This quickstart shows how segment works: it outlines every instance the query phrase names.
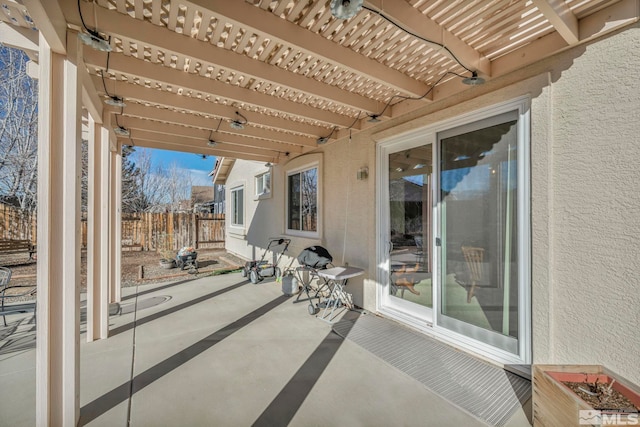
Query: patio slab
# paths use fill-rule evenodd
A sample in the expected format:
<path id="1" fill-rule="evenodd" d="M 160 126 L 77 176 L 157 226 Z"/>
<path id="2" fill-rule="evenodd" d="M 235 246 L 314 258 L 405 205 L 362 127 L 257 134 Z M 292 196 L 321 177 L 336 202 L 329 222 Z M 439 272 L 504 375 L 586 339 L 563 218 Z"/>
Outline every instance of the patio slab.
<path id="1" fill-rule="evenodd" d="M 344 340 L 331 331 L 332 326 L 309 315 L 305 304 L 293 304 L 294 298 L 283 297 L 279 284 L 269 280 L 253 286 L 237 273 L 177 283 L 156 284 L 123 289 L 122 312 L 110 318 L 112 337 L 89 344 L 81 340 L 81 426 L 163 426 L 178 425 L 201 426 L 295 426 L 396 425 L 481 426 L 485 424 L 428 390 L 419 382 L 382 361 L 351 341 Z M 28 403 L 17 409 L 3 404 L 1 413 L 28 412 L 10 415 L 13 426 L 31 426 L 34 419 L 35 369 L 33 354 L 25 352 L 11 360 L 0 361 L 0 368 L 12 365 L 12 372 L 2 371 L 1 391 L 5 394 L 7 385 L 21 390 L 20 400 Z M 530 425 L 525 412 L 521 409 L 508 423 L 509 427 Z M 358 312 L 348 312 L 346 316 L 357 316 Z"/>

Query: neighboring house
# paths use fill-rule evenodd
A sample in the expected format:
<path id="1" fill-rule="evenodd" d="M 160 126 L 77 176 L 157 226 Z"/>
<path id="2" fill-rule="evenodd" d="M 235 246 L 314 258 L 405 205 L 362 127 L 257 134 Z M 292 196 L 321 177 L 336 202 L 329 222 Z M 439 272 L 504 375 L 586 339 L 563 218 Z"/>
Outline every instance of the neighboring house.
<path id="1" fill-rule="evenodd" d="M 215 187 L 211 186 L 191 186 L 191 202 L 192 206 L 212 201 L 214 198 L 215 191 Z"/>
<path id="2" fill-rule="evenodd" d="M 225 186 L 221 184 L 216 184 L 215 186 L 213 202 L 213 213 L 224 213 L 225 209 Z"/>
<path id="3" fill-rule="evenodd" d="M 215 213 L 215 209 L 216 205 L 215 200 L 215 195 L 217 194 L 215 186 L 192 186 L 191 191 L 191 203 L 194 212 L 211 213 Z"/>
<path id="4" fill-rule="evenodd" d="M 291 237 L 290 256 L 295 257 L 305 247 L 318 244 L 328 248 L 336 263 L 364 267 L 368 277 L 350 282 L 347 288 L 356 304 L 501 364 L 527 366 L 532 363 L 601 363 L 639 383 L 638 356 L 640 352 L 638 274 L 639 232 L 640 193 L 637 160 L 640 156 L 640 88 L 635 70 L 640 69 L 640 31 L 637 25 L 592 43 L 571 49 L 492 81 L 478 92 L 460 95 L 456 102 L 434 102 L 411 114 L 386 121 L 385 126 L 367 130 L 269 168 L 264 163 L 240 160 L 220 166 L 213 182 L 227 186 L 227 249 L 249 260 L 258 257 L 272 236 Z M 424 248 L 433 263 L 431 278 L 420 283 L 420 296 L 392 294 L 389 270 L 398 264 L 416 262 L 410 246 L 413 235 L 427 235 Z M 471 294 L 463 247 L 478 247 L 483 252 L 481 280 Z M 389 246 L 397 232 L 405 246 Z"/>

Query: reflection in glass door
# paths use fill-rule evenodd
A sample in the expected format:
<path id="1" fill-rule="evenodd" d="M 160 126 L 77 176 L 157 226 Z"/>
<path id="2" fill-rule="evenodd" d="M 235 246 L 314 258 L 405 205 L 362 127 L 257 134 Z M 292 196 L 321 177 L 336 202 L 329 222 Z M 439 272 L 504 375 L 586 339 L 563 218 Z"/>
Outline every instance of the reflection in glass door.
<path id="1" fill-rule="evenodd" d="M 440 192 L 440 235 L 442 244 L 440 259 L 440 276 L 438 325 L 512 353 L 518 354 L 519 314 L 517 200 L 518 188 L 517 181 L 518 148 L 517 139 L 517 113 L 513 112 L 438 134 L 440 158 L 439 184 Z"/>
<path id="2" fill-rule="evenodd" d="M 390 153 L 388 157 L 389 225 L 390 259 L 389 274 L 390 274 L 388 291 L 391 297 L 429 308 L 433 307 L 431 267 L 431 253 L 430 246 L 432 230 L 432 194 L 433 162 L 432 143 L 404 150 Z"/>

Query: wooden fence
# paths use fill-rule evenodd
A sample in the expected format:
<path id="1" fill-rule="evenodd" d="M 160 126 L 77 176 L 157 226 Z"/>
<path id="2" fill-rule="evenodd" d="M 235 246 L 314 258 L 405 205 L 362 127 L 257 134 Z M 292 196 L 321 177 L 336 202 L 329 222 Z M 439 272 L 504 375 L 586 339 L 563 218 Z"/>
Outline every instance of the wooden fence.
<path id="1" fill-rule="evenodd" d="M 159 213 L 122 214 L 122 249 L 155 250 L 159 248 L 159 240 L 170 241 L 172 247 L 166 249 L 177 250 L 184 246 L 193 246 L 197 249 L 223 247 L 225 238 L 225 214 Z M 22 211 L 8 205 L 0 204 L 0 239 L 10 239 L 29 240 L 36 244 L 36 214 Z M 82 247 L 86 249 L 87 241 L 87 220 L 83 217 L 81 231 Z M 171 236 L 170 240 L 165 238 Z"/>
<path id="2" fill-rule="evenodd" d="M 123 214 L 122 221 L 122 242 L 123 248 L 140 248 L 144 250 L 155 250 L 164 244 L 163 236 L 173 236 L 168 241 L 172 242 L 168 249 L 177 250 L 184 246 L 193 246 L 197 249 L 204 248 L 223 247 L 225 236 L 225 219 L 224 214 L 161 213 L 160 213 Z"/>
<path id="3" fill-rule="evenodd" d="M 35 213 L 28 212 L 0 203 L 0 239 L 15 240 L 30 240 L 33 244 L 37 243 L 36 238 L 37 222 Z"/>

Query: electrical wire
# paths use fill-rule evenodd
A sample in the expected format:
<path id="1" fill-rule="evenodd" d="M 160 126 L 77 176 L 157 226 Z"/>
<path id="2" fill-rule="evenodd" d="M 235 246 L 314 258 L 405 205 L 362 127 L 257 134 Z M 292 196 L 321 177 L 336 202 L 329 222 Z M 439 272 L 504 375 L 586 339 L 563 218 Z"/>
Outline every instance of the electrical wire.
<path id="1" fill-rule="evenodd" d="M 337 126 L 334 126 L 329 134 L 323 137 L 319 137 L 318 140 L 318 142 L 322 141 L 322 143 L 327 142 L 327 141 L 333 134 L 337 129 Z M 355 122 L 354 123 L 355 125 Z"/>
<path id="2" fill-rule="evenodd" d="M 383 109 L 380 113 L 374 114 L 369 115 L 369 117 L 376 119 L 384 113 L 388 107 L 393 106 L 403 101 L 408 100 L 420 100 L 424 98 L 430 94 L 435 88 L 447 75 L 451 74 L 455 75 L 459 77 L 465 77 L 451 71 L 447 71 L 422 95 L 418 97 L 414 97 L 401 95 L 395 95 L 390 98 L 387 102 Z M 397 98 L 401 99 L 397 102 L 392 104 L 392 101 Z"/>
<path id="3" fill-rule="evenodd" d="M 121 128 L 123 126 L 120 126 L 119 122 L 118 117 L 123 114 L 123 109 L 121 106 L 121 110 L 119 114 L 115 114 L 115 118 L 117 127 Z"/>
<path id="4" fill-rule="evenodd" d="M 100 38 L 101 38 L 97 30 L 93 30 L 88 28 L 84 20 L 81 8 L 81 0 L 78 0 L 77 4 L 78 10 L 80 16 L 81 22 L 84 28 L 87 32 L 93 36 Z"/>
<path id="5" fill-rule="evenodd" d="M 101 69 L 100 73 L 103 85 L 105 92 L 106 96 L 110 98 L 114 98 L 114 96 L 110 95 L 107 89 L 105 81 L 104 73 Z"/>
<path id="6" fill-rule="evenodd" d="M 220 118 L 219 122 L 215 130 L 210 130 L 210 134 L 208 138 L 208 141 L 211 142 L 213 141 L 215 144 L 215 142 L 212 137 L 213 135 L 213 133 L 217 133 L 220 127 L 223 120 L 224 119 Z"/>
<path id="7" fill-rule="evenodd" d="M 470 72 L 474 72 L 464 65 L 449 48 L 444 45 L 444 44 L 433 41 L 419 35 L 405 28 L 381 12 L 363 4 L 362 8 L 376 14 L 399 29 L 412 36 L 427 43 L 437 46 L 440 48 L 445 50 L 461 67 Z"/>

